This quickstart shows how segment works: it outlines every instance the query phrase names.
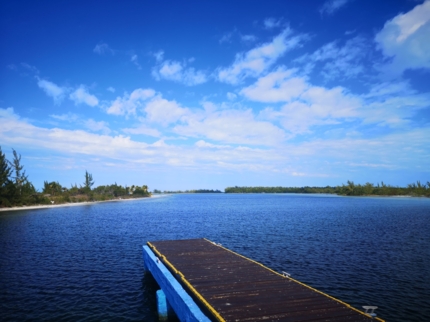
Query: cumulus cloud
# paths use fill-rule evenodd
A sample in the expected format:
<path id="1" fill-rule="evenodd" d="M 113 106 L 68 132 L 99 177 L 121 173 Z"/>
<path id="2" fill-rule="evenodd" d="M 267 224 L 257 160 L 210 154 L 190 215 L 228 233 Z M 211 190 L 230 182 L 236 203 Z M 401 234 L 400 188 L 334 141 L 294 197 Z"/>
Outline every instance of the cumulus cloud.
<path id="1" fill-rule="evenodd" d="M 159 123 L 165 126 L 169 124 L 174 123 L 181 119 L 181 117 L 188 113 L 188 109 L 182 107 L 175 101 L 170 101 L 165 99 L 160 96 L 156 96 L 151 100 L 147 103 L 144 109 L 147 115 L 147 120 L 151 122 Z"/>
<path id="2" fill-rule="evenodd" d="M 133 128 L 127 128 L 123 129 L 123 131 L 124 133 L 141 135 L 145 135 L 153 137 L 161 137 L 161 132 L 156 129 L 152 128 L 149 127 L 143 124 L 142 124 L 137 127 Z"/>
<path id="3" fill-rule="evenodd" d="M 226 68 L 220 68 L 217 73 L 217 79 L 221 82 L 232 84 L 237 84 L 247 77 L 257 77 L 275 63 L 277 59 L 288 51 L 301 45 L 302 40 L 306 37 L 303 35 L 292 36 L 292 30 L 289 28 L 285 28 L 278 36 L 274 37 L 272 41 L 261 45 L 245 53 L 237 54 L 235 60 L 231 66 Z"/>
<path id="4" fill-rule="evenodd" d="M 183 67 L 181 63 L 177 61 L 165 61 L 158 67 L 153 69 L 153 76 L 158 80 L 162 79 L 162 78 L 170 80 L 179 81 L 182 79 L 182 73 Z"/>
<path id="5" fill-rule="evenodd" d="M 141 168 L 144 164 L 166 165 L 176 167 L 184 167 L 193 166 L 194 169 L 208 165 L 213 169 L 213 167 L 224 168 L 229 167 L 229 164 L 242 163 L 243 169 L 248 169 L 245 163 L 249 163 L 251 169 L 255 163 L 259 163 L 264 159 L 270 159 L 264 150 L 241 148 L 232 149 L 228 147 L 224 149 L 220 146 L 213 149 L 200 149 L 199 144 L 192 146 L 178 146 L 166 144 L 163 139 L 151 144 L 135 141 L 128 136 L 120 135 L 113 136 L 105 134 L 92 133 L 81 130 L 66 130 L 58 128 L 45 128 L 35 126 L 22 119 L 14 113 L 13 108 L 0 109 L 0 141 L 4 144 L 11 146 L 26 145 L 44 151 L 54 151 L 58 153 L 69 153 L 93 156 L 104 161 L 108 158 L 117 165 L 124 167 L 125 162 L 131 167 L 135 166 Z M 96 123 L 94 128 L 103 129 L 103 124 Z M 223 165 L 218 163 L 223 160 Z"/>
<path id="6" fill-rule="evenodd" d="M 210 143 L 203 140 L 200 140 L 195 143 L 196 148 L 197 147 L 202 148 L 216 149 L 220 149 L 231 148 L 231 146 L 229 145 L 219 145 Z"/>
<path id="7" fill-rule="evenodd" d="M 347 3 L 353 1 L 351 0 L 328 0 L 321 6 L 320 10 L 319 10 L 321 15 L 325 14 L 330 15 L 334 14 L 337 11 L 341 8 L 345 6 Z"/>
<path id="8" fill-rule="evenodd" d="M 397 128 L 411 123 L 411 119 L 420 111 L 430 107 L 430 95 L 426 93 L 419 93 L 411 88 L 410 84 L 406 81 L 398 82 L 386 82 L 373 84 L 368 93 L 357 95 L 340 86 L 331 88 L 312 85 L 305 77 L 297 76 L 295 70 L 287 69 L 282 67 L 260 78 L 253 84 L 242 89 L 239 93 L 249 100 L 263 103 L 284 104 L 280 107 L 275 105 L 264 109 L 260 112 L 259 117 L 272 122 L 281 124 L 292 135 L 311 133 L 315 127 L 326 125 L 338 125 L 353 121 L 363 125 L 370 124 L 376 124 L 393 128 Z"/>
<path id="9" fill-rule="evenodd" d="M 74 122 L 78 120 L 79 118 L 79 116 L 73 113 L 69 112 L 68 113 L 59 115 L 54 114 L 50 115 L 49 116 L 55 119 L 62 121 Z"/>
<path id="10" fill-rule="evenodd" d="M 60 104 L 63 99 L 68 91 L 69 90 L 65 87 L 61 87 L 52 82 L 36 77 L 38 81 L 37 83 L 39 87 L 40 88 L 49 96 L 53 98 L 55 104 Z"/>
<path id="11" fill-rule="evenodd" d="M 108 87 L 107 90 L 108 91 L 112 93 L 116 92 L 115 91 L 115 88 L 111 87 Z"/>
<path id="12" fill-rule="evenodd" d="M 174 127 L 173 131 L 181 135 L 198 138 L 204 137 L 214 141 L 233 144 L 248 144 L 269 146 L 278 144 L 285 140 L 285 134 L 281 129 L 271 123 L 264 121 L 257 121 L 254 116 L 251 110 L 223 110 L 209 113 L 202 118 L 190 118 L 185 125 L 178 125 Z"/>
<path id="13" fill-rule="evenodd" d="M 127 155 L 127 150 L 131 148 L 140 148 L 143 155 L 148 145 L 140 142 L 132 142 L 129 137 L 121 136 L 111 136 L 95 134 L 80 130 L 67 130 L 56 128 L 44 128 L 35 126 L 22 119 L 15 115 L 14 117 L 2 118 L 0 113 L 0 122 L 6 126 L 0 127 L 0 140 L 13 146 L 21 144 L 46 150 L 67 153 L 78 153 L 103 157 L 103 156 L 112 157 L 121 152 Z"/>
<path id="14" fill-rule="evenodd" d="M 386 57 L 390 58 L 390 63 L 379 67 L 388 74 L 400 74 L 405 70 L 409 69 L 430 68 L 430 1 L 427 1 L 415 7 L 410 11 L 406 13 L 398 15 L 392 19 L 386 22 L 382 30 L 375 35 L 375 40 L 379 48 Z"/>
<path id="15" fill-rule="evenodd" d="M 110 48 L 108 44 L 101 42 L 94 47 L 93 52 L 100 55 L 106 54 L 110 54 L 114 55 L 115 53 L 115 51 L 111 48 Z"/>
<path id="16" fill-rule="evenodd" d="M 121 97 L 117 97 L 110 105 L 107 109 L 107 114 L 120 115 L 136 115 L 136 109 L 143 107 L 144 102 L 155 95 L 155 91 L 152 89 L 142 89 L 140 88 L 135 90 L 130 94 L 126 93 Z"/>
<path id="17" fill-rule="evenodd" d="M 276 102 L 286 102 L 292 99 L 299 97 L 309 86 L 302 77 L 294 77 L 294 70 L 287 70 L 283 68 L 278 68 L 278 70 L 258 79 L 256 83 L 241 90 L 240 94 L 251 100 L 261 102 L 267 102 L 271 103 Z"/>
<path id="18" fill-rule="evenodd" d="M 157 80 L 165 79 L 182 83 L 188 86 L 192 86 L 204 83 L 208 80 L 205 72 L 196 70 L 192 67 L 187 67 L 187 64 L 176 61 L 165 60 L 158 65 L 153 68 L 152 73 L 153 77 Z"/>
<path id="19" fill-rule="evenodd" d="M 336 124 L 346 119 L 357 118 L 359 114 L 359 110 L 362 106 L 362 99 L 349 93 L 343 87 L 337 87 L 330 89 L 318 86 L 314 86 L 309 83 L 302 77 L 296 77 L 293 70 L 287 70 L 283 68 L 279 69 L 261 78 L 254 84 L 241 90 L 240 94 L 253 101 L 269 103 L 286 103 L 280 109 L 269 107 L 260 112 L 260 118 L 274 122 L 278 122 L 287 130 L 294 135 L 309 132 L 313 126 L 319 125 Z"/>
<path id="20" fill-rule="evenodd" d="M 85 104 L 90 106 L 92 107 L 97 106 L 99 102 L 96 96 L 93 95 L 89 93 L 87 88 L 83 85 L 80 85 L 75 91 L 70 94 L 69 98 L 73 101 L 74 101 L 75 105 L 81 104 Z"/>
<path id="21" fill-rule="evenodd" d="M 2 118 L 4 120 L 18 120 L 19 118 L 17 114 L 15 114 L 14 109 L 11 107 L 5 108 L 7 109 L 0 108 L 0 118 Z"/>
<path id="22" fill-rule="evenodd" d="M 109 134 L 111 131 L 108 126 L 108 123 L 104 121 L 98 121 L 98 122 L 92 119 L 89 119 L 84 122 L 85 127 L 89 130 L 93 132 L 101 132 L 105 134 Z"/>
<path id="23" fill-rule="evenodd" d="M 260 113 L 261 117 L 279 121 L 282 126 L 292 134 L 301 134 L 310 132 L 312 127 L 319 125 L 337 124 L 348 119 L 354 119 L 358 117 L 358 111 L 362 104 L 360 99 L 347 93 L 343 88 L 339 87 L 328 89 L 316 86 L 312 86 L 305 91 L 300 95 L 300 99 L 289 102 L 283 106 L 279 111 L 272 108 L 267 108 Z"/>
<path id="24" fill-rule="evenodd" d="M 193 145 L 170 145 L 161 140 L 151 144 L 136 141 L 127 136 L 121 135 L 114 136 L 78 130 L 66 130 L 58 128 L 46 128 L 34 126 L 14 113 L 13 108 L 0 109 L 0 142 L 7 146 L 30 146 L 44 153 L 52 152 L 96 157 L 101 165 L 108 163 L 112 166 L 125 167 L 134 170 L 143 166 L 156 165 L 157 167 L 166 165 L 168 171 L 173 168 L 184 169 L 191 167 L 195 169 L 227 170 L 252 171 L 266 175 L 284 173 L 288 175 L 329 176 L 337 177 L 341 173 L 349 173 L 355 167 L 366 167 L 370 170 L 375 168 L 394 169 L 401 171 L 428 171 L 426 167 L 429 157 L 428 146 L 430 146 L 430 128 L 420 128 L 369 138 L 318 139 L 299 143 L 287 143 L 266 148 L 234 147 L 224 144 L 210 143 L 206 140 L 200 140 Z M 244 136 L 253 129 L 251 124 L 240 126 Z M 376 172 L 370 172 L 363 181 L 372 180 Z M 262 129 L 257 129 L 258 134 Z"/>

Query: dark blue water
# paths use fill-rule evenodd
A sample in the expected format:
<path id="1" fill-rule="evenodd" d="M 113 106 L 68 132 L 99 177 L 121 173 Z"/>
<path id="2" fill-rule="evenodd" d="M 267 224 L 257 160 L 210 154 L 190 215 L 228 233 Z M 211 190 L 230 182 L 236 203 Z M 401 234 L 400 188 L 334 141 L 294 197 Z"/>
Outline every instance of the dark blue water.
<path id="1" fill-rule="evenodd" d="M 189 194 L 142 200 L 105 203 L 82 206 L 0 213 L 0 320 L 24 321 L 29 320 L 98 321 L 102 320 L 135 321 L 157 321 L 154 294 L 157 286 L 149 274 L 144 274 L 141 253 L 142 246 L 149 240 L 196 238 L 205 237 L 237 252 L 254 259 L 278 271 L 287 271 L 295 278 L 361 309 L 361 305 L 378 305 L 377 315 L 390 321 L 430 321 L 430 199 L 410 198 L 353 198 L 322 195 L 230 194 Z"/>

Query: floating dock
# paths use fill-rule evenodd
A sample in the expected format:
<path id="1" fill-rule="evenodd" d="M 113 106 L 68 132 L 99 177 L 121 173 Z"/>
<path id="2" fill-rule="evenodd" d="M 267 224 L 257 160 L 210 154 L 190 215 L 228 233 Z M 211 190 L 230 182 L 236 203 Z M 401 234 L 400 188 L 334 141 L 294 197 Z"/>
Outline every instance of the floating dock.
<path id="1" fill-rule="evenodd" d="M 148 242 L 143 251 L 145 267 L 150 271 L 161 288 L 167 300 L 168 306 L 173 308 L 180 321 L 362 321 L 381 320 L 356 309 L 345 303 L 300 282 L 290 277 L 286 274 L 280 274 L 261 264 L 205 239 L 191 239 L 187 240 L 155 241 Z"/>

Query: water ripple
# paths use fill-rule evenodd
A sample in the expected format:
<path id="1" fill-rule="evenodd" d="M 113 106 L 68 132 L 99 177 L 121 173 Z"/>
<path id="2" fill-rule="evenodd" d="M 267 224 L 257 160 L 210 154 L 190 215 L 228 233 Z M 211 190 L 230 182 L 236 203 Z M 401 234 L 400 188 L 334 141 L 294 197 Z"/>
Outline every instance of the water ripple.
<path id="1" fill-rule="evenodd" d="M 0 214 L 0 304 L 1 320 L 8 321 L 53 320 L 58 321 L 156 321 L 155 300 L 156 283 L 150 275 L 144 272 L 140 248 L 149 240 L 196 238 L 205 237 L 256 260 L 278 271 L 287 271 L 295 278 L 332 295 L 358 308 L 364 305 L 379 305 L 378 315 L 391 321 L 428 321 L 430 316 L 430 280 L 428 272 L 430 265 L 430 217 L 430 199 L 362 198 L 347 198 L 319 195 L 181 195 L 149 200 L 5 213 Z"/>

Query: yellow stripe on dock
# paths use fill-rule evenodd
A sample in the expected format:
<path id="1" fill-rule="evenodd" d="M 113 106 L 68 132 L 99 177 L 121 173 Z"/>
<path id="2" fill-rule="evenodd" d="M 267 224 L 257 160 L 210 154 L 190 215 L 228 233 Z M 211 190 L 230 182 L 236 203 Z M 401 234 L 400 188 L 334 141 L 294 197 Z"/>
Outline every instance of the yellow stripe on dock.
<path id="1" fill-rule="evenodd" d="M 190 294 L 201 308 L 215 321 L 335 321 L 368 321 L 375 320 L 383 322 L 382 318 L 374 318 L 329 295 L 315 289 L 288 276 L 283 275 L 255 261 L 210 241 L 206 239 L 193 239 L 189 240 L 180 240 L 148 242 L 148 245 Z"/>

